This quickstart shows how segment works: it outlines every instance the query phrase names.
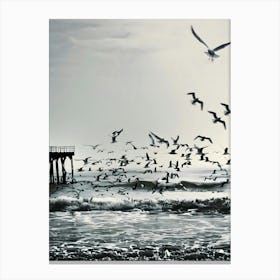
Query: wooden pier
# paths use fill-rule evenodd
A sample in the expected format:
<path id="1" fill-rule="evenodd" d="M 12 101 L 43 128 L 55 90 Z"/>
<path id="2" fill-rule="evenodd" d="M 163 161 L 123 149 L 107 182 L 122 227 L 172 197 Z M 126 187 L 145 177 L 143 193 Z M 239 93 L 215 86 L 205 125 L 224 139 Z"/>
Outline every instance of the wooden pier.
<path id="1" fill-rule="evenodd" d="M 75 153 L 75 146 L 50 146 L 49 149 L 49 165 L 50 163 L 49 176 L 50 184 L 57 184 L 64 183 L 64 185 L 67 181 L 67 173 L 64 164 L 67 157 L 70 159 L 71 163 L 71 179 L 73 183 L 74 178 L 73 157 Z M 59 165 L 61 165 L 61 170 L 62 176 L 58 175 L 60 174 L 59 169 Z"/>

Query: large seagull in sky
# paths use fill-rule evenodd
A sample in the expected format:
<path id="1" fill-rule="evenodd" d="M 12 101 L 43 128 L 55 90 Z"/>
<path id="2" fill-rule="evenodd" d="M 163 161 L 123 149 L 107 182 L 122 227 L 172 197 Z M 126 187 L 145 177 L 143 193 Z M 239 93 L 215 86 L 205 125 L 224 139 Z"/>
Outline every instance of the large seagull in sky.
<path id="1" fill-rule="evenodd" d="M 214 58 L 216 58 L 220 56 L 216 54 L 216 52 L 224 48 L 230 44 L 230 42 L 223 44 L 213 49 L 210 49 L 206 43 L 197 35 L 193 28 L 193 26 L 191 26 L 191 29 L 192 33 L 198 41 L 202 43 L 207 48 L 207 52 L 205 52 L 213 62 Z"/>

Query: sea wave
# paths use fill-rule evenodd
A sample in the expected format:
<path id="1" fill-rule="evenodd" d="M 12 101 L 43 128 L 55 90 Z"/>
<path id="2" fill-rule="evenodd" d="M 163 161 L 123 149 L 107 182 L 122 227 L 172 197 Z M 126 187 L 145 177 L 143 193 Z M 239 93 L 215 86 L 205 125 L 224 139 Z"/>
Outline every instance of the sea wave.
<path id="1" fill-rule="evenodd" d="M 205 212 L 214 211 L 219 213 L 228 214 L 230 213 L 230 197 L 214 198 L 205 199 L 185 200 L 161 199 L 142 199 L 137 200 L 133 199 L 114 199 L 88 199 L 82 198 L 78 199 L 65 196 L 61 196 L 63 197 L 51 198 L 49 204 L 49 208 L 51 212 L 62 211 L 90 211 L 97 210 L 120 211 L 129 211 L 136 210 L 151 211 L 156 210 L 165 211 L 186 212 L 184 211 L 194 210 L 200 212 Z"/>

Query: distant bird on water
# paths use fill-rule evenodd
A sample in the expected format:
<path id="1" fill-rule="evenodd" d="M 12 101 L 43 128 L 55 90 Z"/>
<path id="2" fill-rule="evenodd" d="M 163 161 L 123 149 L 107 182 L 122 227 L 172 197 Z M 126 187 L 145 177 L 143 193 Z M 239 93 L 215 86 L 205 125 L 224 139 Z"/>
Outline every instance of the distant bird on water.
<path id="1" fill-rule="evenodd" d="M 228 104 L 222 103 L 220 103 L 221 105 L 225 107 L 226 111 L 224 111 L 224 115 L 228 115 L 232 112 L 231 111 Z"/>
<path id="2" fill-rule="evenodd" d="M 209 56 L 209 60 L 210 58 L 212 62 L 213 61 L 215 57 L 216 58 L 220 56 L 216 54 L 216 52 L 224 48 L 229 45 L 230 45 L 230 42 L 223 44 L 213 49 L 209 48 L 209 46 L 199 37 L 195 31 L 194 30 L 192 25 L 191 28 L 192 33 L 197 40 L 201 43 L 207 48 L 207 52 L 204 52 Z"/>
<path id="3" fill-rule="evenodd" d="M 203 110 L 203 101 L 200 100 L 196 97 L 194 92 L 189 92 L 191 93 L 187 93 L 187 95 L 191 95 L 193 98 L 194 99 L 190 102 L 194 105 L 196 104 L 194 103 L 199 103 L 201 107 L 201 110 Z"/>
<path id="4" fill-rule="evenodd" d="M 222 124 L 223 124 L 223 125 L 226 130 L 226 126 L 225 121 L 224 121 L 219 117 L 218 117 L 216 113 L 212 111 L 208 111 L 209 113 L 213 115 L 214 119 L 213 118 L 213 123 L 217 123 L 218 122 Z"/>

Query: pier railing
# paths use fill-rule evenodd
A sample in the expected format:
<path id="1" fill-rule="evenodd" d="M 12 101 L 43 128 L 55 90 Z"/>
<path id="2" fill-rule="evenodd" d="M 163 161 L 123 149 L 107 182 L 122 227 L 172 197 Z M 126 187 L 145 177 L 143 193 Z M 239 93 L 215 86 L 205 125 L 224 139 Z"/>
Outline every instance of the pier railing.
<path id="1" fill-rule="evenodd" d="M 49 152 L 54 153 L 74 153 L 75 151 L 75 146 L 49 146 Z"/>

